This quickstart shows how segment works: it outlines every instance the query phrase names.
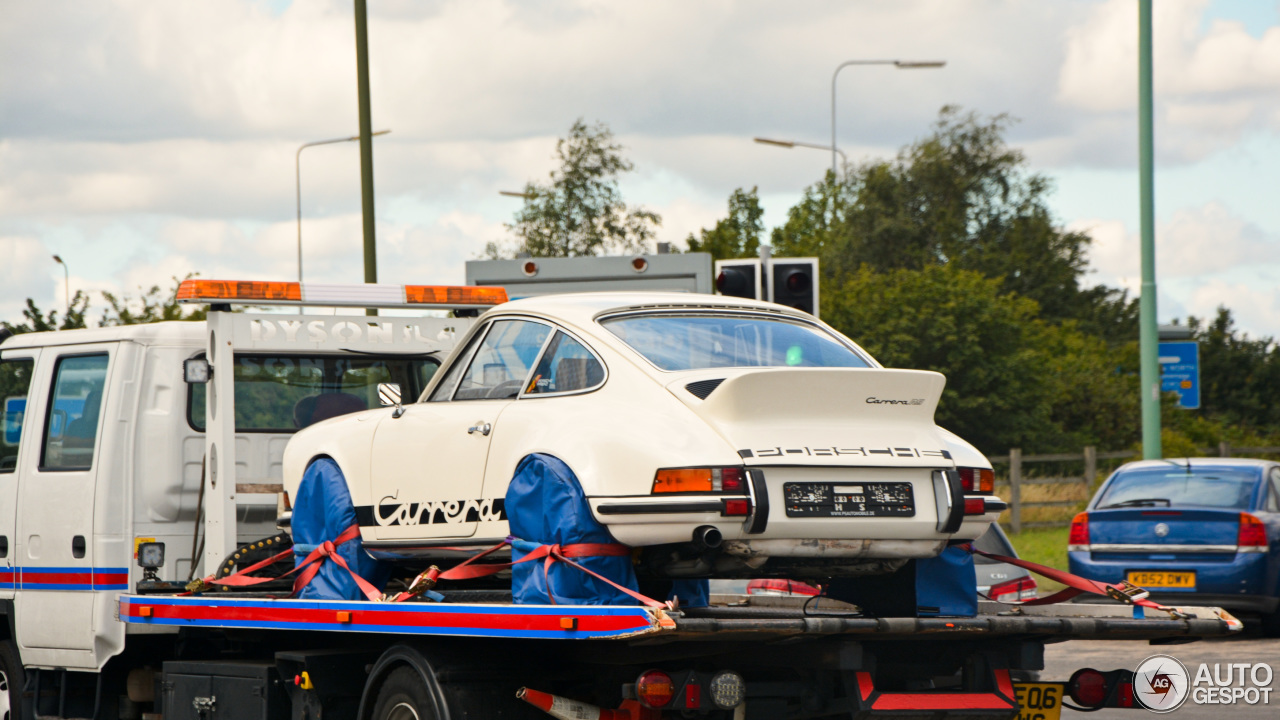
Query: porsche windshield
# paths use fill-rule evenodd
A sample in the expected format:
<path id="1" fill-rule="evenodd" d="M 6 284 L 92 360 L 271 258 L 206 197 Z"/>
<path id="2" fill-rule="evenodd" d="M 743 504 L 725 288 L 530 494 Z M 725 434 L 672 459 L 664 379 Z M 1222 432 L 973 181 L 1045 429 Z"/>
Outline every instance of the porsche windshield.
<path id="1" fill-rule="evenodd" d="M 836 367 L 853 368 L 870 367 L 870 363 L 837 338 L 819 327 L 801 322 L 749 315 L 722 313 L 630 315 L 605 319 L 600 323 L 632 348 L 662 370 L 673 371 L 726 367 Z"/>

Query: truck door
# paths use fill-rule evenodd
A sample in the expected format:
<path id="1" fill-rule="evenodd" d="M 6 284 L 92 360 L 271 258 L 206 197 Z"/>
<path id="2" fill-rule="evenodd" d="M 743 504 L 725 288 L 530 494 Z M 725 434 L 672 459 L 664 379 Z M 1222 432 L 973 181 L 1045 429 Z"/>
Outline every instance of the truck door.
<path id="1" fill-rule="evenodd" d="M 108 379 L 113 345 L 98 345 L 44 350 L 47 358 L 35 382 L 26 421 L 37 425 L 27 428 L 28 445 L 20 466 L 18 479 L 17 560 L 21 574 L 15 605 L 17 636 L 23 657 L 35 664 L 55 664 L 67 667 L 93 665 L 94 550 L 93 533 L 95 482 L 103 453 L 104 411 L 111 400 Z"/>
<path id="2" fill-rule="evenodd" d="M 528 381 L 529 372 L 551 332 L 548 324 L 522 319 L 504 319 L 493 322 L 476 336 L 447 372 L 428 402 L 408 405 L 400 417 L 384 414 L 375 432 L 371 463 L 371 518 L 377 541 L 410 541 L 425 538 L 472 537 L 479 522 L 498 514 L 497 500 L 481 498 L 488 451 L 502 410 L 511 404 Z"/>
<path id="3" fill-rule="evenodd" d="M 0 412 L 2 416 L 0 431 L 0 598 L 11 598 L 17 585 L 16 558 L 16 537 L 18 469 L 32 378 L 38 354 L 37 350 L 7 351 L 0 359 Z"/>

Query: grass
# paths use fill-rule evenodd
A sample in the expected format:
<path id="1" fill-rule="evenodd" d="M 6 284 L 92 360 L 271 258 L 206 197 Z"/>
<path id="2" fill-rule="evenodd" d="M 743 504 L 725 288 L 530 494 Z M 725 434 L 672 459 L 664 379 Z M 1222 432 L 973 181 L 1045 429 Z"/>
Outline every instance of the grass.
<path id="1" fill-rule="evenodd" d="M 1067 551 L 1068 527 L 1026 529 L 1018 534 L 1008 533 L 1009 538 L 1020 558 L 1058 569 L 1067 570 Z M 1059 583 L 1037 575 L 1035 577 L 1042 595 L 1057 591 L 1065 587 Z"/>

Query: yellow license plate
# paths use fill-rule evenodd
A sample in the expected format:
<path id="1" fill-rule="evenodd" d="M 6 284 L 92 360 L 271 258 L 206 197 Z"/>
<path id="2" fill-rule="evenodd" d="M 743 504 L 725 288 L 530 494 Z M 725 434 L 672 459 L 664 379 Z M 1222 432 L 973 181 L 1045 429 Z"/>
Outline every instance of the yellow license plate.
<path id="1" fill-rule="evenodd" d="M 1195 589 L 1195 572 L 1140 571 L 1130 571 L 1127 576 L 1129 582 L 1140 587 L 1151 589 L 1166 588 Z"/>
<path id="2" fill-rule="evenodd" d="M 1060 720 L 1060 716 L 1065 683 L 1014 683 L 1015 698 L 1019 706 L 1018 720 Z"/>

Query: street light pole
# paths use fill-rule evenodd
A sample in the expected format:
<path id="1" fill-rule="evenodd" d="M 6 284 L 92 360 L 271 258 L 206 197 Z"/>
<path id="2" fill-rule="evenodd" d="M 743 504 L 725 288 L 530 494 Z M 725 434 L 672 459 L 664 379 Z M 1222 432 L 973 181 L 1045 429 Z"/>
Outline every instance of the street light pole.
<path id="1" fill-rule="evenodd" d="M 837 146 L 836 131 L 836 96 L 838 75 L 843 68 L 856 65 L 890 65 L 900 69 L 933 69 L 945 67 L 946 61 L 916 61 L 885 59 L 879 60 L 852 60 L 841 63 L 833 72 L 831 88 L 831 132 L 832 170 L 833 174 L 837 172 L 836 151 Z"/>
<path id="2" fill-rule="evenodd" d="M 302 228 L 300 181 L 300 156 L 302 151 L 307 148 L 322 145 L 359 141 L 359 135 L 312 142 L 301 145 L 296 152 L 295 157 L 297 226 L 297 252 L 298 282 L 301 283 L 303 279 Z M 387 134 L 391 130 L 384 130 L 373 133 L 374 136 Z"/>
<path id="3" fill-rule="evenodd" d="M 781 140 L 758 137 L 752 139 L 757 143 L 782 147 L 790 149 L 797 147 L 816 149 L 826 151 L 833 151 L 839 154 L 843 163 L 847 165 L 847 157 L 845 153 L 837 147 L 803 142 L 799 141 Z"/>
<path id="4" fill-rule="evenodd" d="M 1161 431 L 1160 396 L 1161 379 L 1158 352 L 1157 304 L 1155 272 L 1154 221 L 1154 167 L 1152 61 L 1152 0 L 1139 0 L 1139 118 L 1141 269 L 1140 318 L 1140 374 L 1143 459 L 1159 459 L 1163 457 Z"/>
<path id="5" fill-rule="evenodd" d="M 70 315 L 69 274 L 69 270 L 67 265 L 62 258 L 57 253 L 52 256 L 54 261 L 61 265 L 64 270 L 64 296 L 66 311 L 65 309 L 64 324 Z"/>

